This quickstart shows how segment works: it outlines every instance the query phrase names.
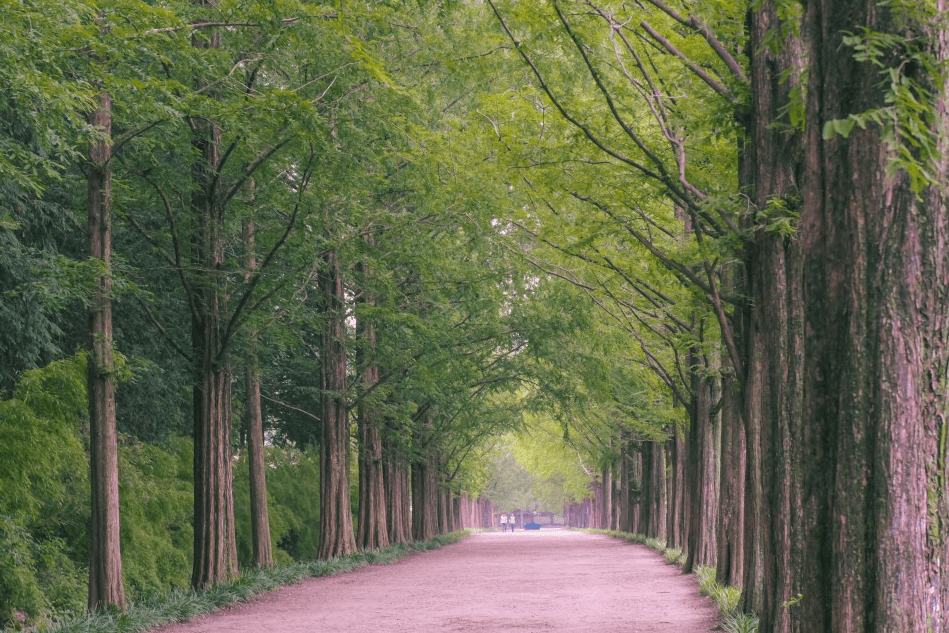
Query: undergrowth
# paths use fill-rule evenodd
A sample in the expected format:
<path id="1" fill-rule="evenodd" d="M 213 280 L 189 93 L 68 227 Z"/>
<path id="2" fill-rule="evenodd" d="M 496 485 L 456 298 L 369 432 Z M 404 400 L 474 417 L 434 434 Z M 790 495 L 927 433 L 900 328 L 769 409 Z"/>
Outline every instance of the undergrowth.
<path id="1" fill-rule="evenodd" d="M 309 578 L 323 577 L 354 570 L 365 565 L 384 565 L 396 562 L 415 552 L 430 550 L 459 541 L 471 531 L 460 531 L 423 542 L 392 546 L 386 549 L 361 552 L 348 556 L 331 559 L 299 562 L 269 570 L 263 569 L 249 569 L 232 581 L 219 584 L 207 589 L 196 591 L 175 590 L 140 602 L 130 603 L 126 611 L 88 612 L 77 618 L 58 621 L 38 628 L 45 633 L 125 633 L 142 632 L 164 625 L 187 620 L 206 614 L 225 606 L 251 600 L 262 594 L 282 586 L 295 584 Z"/>

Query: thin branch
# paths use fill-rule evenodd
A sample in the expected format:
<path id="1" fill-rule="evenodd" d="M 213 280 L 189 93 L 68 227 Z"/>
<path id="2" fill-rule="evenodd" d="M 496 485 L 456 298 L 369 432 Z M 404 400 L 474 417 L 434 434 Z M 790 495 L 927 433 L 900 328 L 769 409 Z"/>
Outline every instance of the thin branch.
<path id="1" fill-rule="evenodd" d="M 736 100 L 729 89 L 723 85 L 702 69 L 674 46 L 669 40 L 657 32 L 644 20 L 640 24 L 646 31 L 652 37 L 670 53 L 684 62 L 688 68 L 708 85 L 732 104 L 736 103 Z"/>
<path id="2" fill-rule="evenodd" d="M 266 400 L 281 406 L 287 409 L 295 411 L 304 415 L 318 422 L 321 422 L 321 418 L 303 409 L 294 406 L 261 393 L 261 397 Z"/>
<path id="3" fill-rule="evenodd" d="M 145 311 L 151 321 L 165 339 L 185 360 L 191 363 L 193 359 L 174 339 L 167 331 L 157 318 L 149 307 L 140 297 L 136 296 L 136 300 Z"/>
<path id="4" fill-rule="evenodd" d="M 748 79 L 738 62 L 714 35 L 705 23 L 693 16 L 686 19 L 660 0 L 645 0 L 681 24 L 702 35 L 719 57 L 725 64 L 734 77 L 747 84 Z"/>

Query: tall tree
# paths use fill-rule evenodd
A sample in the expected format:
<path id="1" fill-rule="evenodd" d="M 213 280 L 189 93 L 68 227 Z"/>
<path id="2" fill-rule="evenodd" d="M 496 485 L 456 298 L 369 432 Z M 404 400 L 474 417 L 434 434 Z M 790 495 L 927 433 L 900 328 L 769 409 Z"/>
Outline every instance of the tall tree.
<path id="1" fill-rule="evenodd" d="M 943 632 L 949 629 L 949 573 L 945 529 L 949 508 L 946 450 L 946 370 L 949 354 L 945 316 L 949 298 L 949 221 L 945 185 L 949 167 L 946 141 L 947 89 L 943 70 L 949 55 L 943 25 L 946 7 L 856 0 L 811 0 L 806 5 L 808 40 L 807 146 L 800 242 L 804 261 L 805 333 L 803 522 L 804 560 L 801 575 L 801 606 L 793 612 L 798 630 Z"/>
<path id="2" fill-rule="evenodd" d="M 111 606 L 124 610 L 125 604 L 120 539 L 119 490 L 115 392 L 116 372 L 112 324 L 112 276 L 111 263 L 112 187 L 111 149 L 112 139 L 112 103 L 108 93 L 101 89 L 97 106 L 90 115 L 89 121 L 97 136 L 90 149 L 87 167 L 89 255 L 101 266 L 92 298 L 89 319 L 88 391 L 90 426 L 90 478 L 91 490 L 90 563 L 88 607 L 93 610 Z"/>
<path id="3" fill-rule="evenodd" d="M 347 398 L 347 351 L 346 304 L 342 266 L 337 253 L 330 248 L 324 256 L 320 277 L 320 291 L 326 306 L 321 353 L 322 361 L 322 404 L 320 454 L 320 480 L 321 500 L 319 557 L 326 559 L 350 554 L 356 550 L 350 499 L 349 470 L 349 422 Z"/>
<path id="4" fill-rule="evenodd" d="M 251 533 L 253 562 L 255 566 L 269 568 L 273 567 L 273 562 L 267 494 L 264 434 L 261 395 L 260 363 L 258 356 L 259 336 L 257 332 L 252 332 L 245 355 L 245 408 L 250 489 Z M 251 219 L 245 223 L 244 233 L 245 261 L 245 283 L 258 267 L 255 255 L 255 224 Z"/>
<path id="5" fill-rule="evenodd" d="M 386 548 L 389 544 L 389 530 L 387 518 L 384 479 L 383 444 L 382 440 L 384 420 L 380 419 L 378 403 L 379 399 L 369 391 L 378 388 L 380 378 L 377 354 L 377 333 L 371 314 L 357 315 L 358 336 L 357 365 L 361 373 L 361 381 L 365 392 L 358 405 L 357 420 L 359 436 L 359 489 L 357 545 L 364 550 Z M 375 303 L 374 297 L 368 289 L 369 284 L 366 280 L 360 302 L 367 309 L 371 310 Z M 364 280 L 371 275 L 369 267 L 363 262 L 356 268 Z M 372 248 L 374 241 L 371 236 L 366 239 L 367 247 Z"/>

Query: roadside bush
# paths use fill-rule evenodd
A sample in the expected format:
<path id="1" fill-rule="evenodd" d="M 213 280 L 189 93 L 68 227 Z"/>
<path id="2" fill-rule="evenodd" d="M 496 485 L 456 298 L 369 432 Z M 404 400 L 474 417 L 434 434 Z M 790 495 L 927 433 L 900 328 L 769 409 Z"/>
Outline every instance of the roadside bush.
<path id="1" fill-rule="evenodd" d="M 189 587 L 193 538 L 192 518 L 193 510 L 193 442 L 188 438 L 175 438 L 165 445 L 154 446 L 125 439 L 119 449 L 120 509 L 123 573 L 126 590 L 131 599 L 139 599 L 150 594 Z"/>
<path id="2" fill-rule="evenodd" d="M 11 399 L 0 401 L 0 562 L 0 620 L 17 620 L 18 612 L 33 619 L 50 614 L 74 612 L 84 604 L 88 548 L 88 463 L 82 441 L 82 428 L 85 422 L 85 357 L 81 354 L 74 358 L 53 363 L 45 368 L 24 372 Z"/>
<path id="3" fill-rule="evenodd" d="M 271 535 L 275 564 L 287 564 L 292 560 L 308 560 L 317 557 L 319 542 L 319 464 L 318 449 L 312 448 L 301 450 L 294 448 L 266 447 L 268 505 Z M 238 557 L 242 567 L 250 565 L 252 561 L 248 461 L 246 451 L 242 451 L 234 469 L 235 521 L 237 533 Z"/>

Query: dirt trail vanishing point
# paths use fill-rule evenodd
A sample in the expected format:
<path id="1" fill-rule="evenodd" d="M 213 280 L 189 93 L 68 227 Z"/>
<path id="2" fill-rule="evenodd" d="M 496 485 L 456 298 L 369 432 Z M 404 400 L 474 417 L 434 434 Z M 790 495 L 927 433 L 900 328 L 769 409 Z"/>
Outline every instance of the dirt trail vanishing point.
<path id="1" fill-rule="evenodd" d="M 160 628 L 154 633 L 295 632 L 385 633 L 389 631 L 518 633 L 548 631 L 571 633 L 585 632 L 696 633 L 712 630 L 717 624 L 717 612 L 711 601 L 699 594 L 695 578 L 666 563 L 660 555 L 646 547 L 603 536 L 555 529 L 477 534 L 439 550 L 418 554 L 390 566 L 368 566 L 333 577 L 313 579 L 274 591 L 250 603 L 238 605 L 187 623 Z"/>

